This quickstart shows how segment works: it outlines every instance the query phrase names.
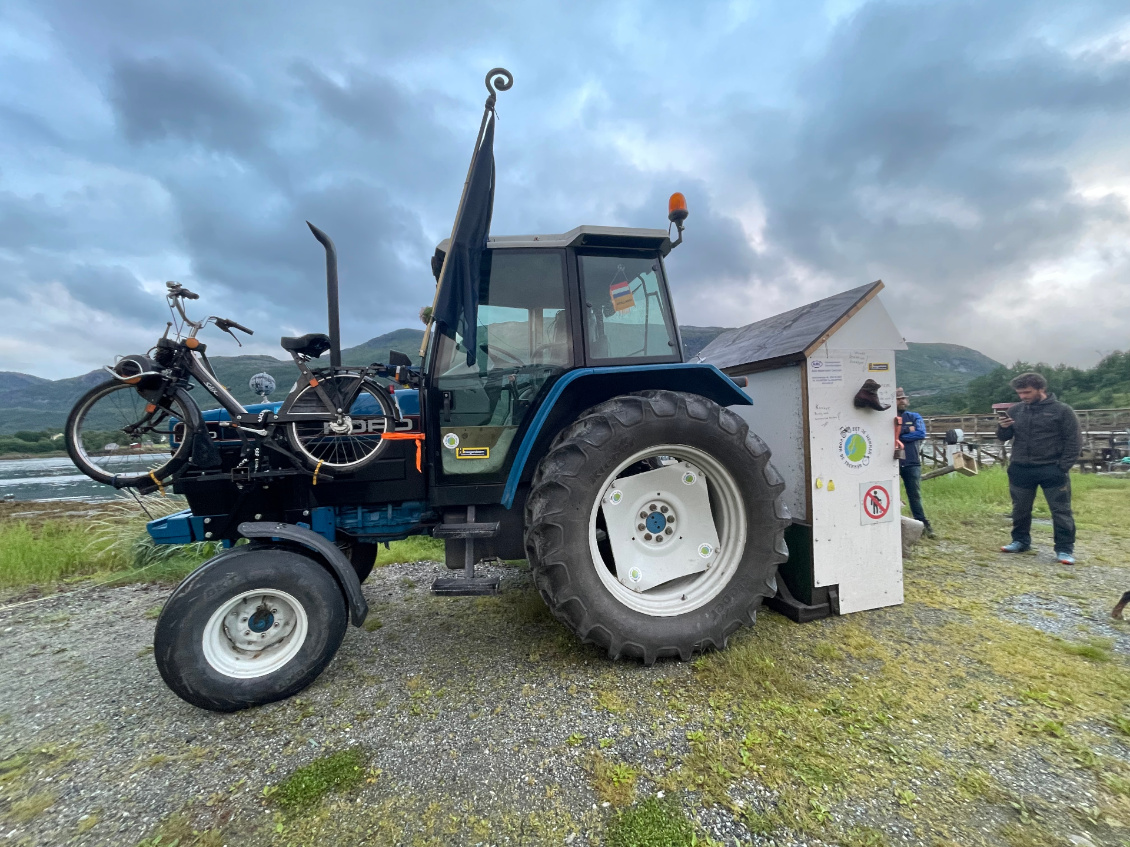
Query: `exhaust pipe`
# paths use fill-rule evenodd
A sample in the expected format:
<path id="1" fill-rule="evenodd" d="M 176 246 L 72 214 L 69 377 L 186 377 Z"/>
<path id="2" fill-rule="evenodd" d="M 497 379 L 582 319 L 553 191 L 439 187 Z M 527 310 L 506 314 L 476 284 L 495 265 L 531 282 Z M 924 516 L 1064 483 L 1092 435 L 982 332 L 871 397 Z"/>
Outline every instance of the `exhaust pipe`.
<path id="1" fill-rule="evenodd" d="M 339 318 L 338 279 L 336 248 L 332 240 L 328 235 L 307 220 L 308 226 L 317 240 L 324 246 L 326 254 L 328 314 L 331 366 L 336 368 L 341 366 L 341 356 Z"/>

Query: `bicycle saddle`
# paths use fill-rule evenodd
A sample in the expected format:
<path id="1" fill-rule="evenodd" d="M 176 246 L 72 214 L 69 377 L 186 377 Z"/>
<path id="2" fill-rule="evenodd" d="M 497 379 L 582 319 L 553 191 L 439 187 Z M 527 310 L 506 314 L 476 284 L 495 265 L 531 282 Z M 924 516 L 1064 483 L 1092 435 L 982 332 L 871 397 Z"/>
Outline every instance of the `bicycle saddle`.
<path id="1" fill-rule="evenodd" d="M 331 345 L 328 335 L 320 333 L 314 333 L 296 337 L 281 337 L 280 342 L 282 349 L 315 359 L 330 349 Z"/>

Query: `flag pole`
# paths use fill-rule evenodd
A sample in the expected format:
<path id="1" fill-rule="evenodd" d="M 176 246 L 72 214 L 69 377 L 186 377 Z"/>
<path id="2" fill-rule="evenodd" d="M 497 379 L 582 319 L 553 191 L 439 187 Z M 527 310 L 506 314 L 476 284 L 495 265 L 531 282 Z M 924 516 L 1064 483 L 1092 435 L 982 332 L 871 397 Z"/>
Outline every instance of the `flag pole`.
<path id="1" fill-rule="evenodd" d="M 454 241 L 454 236 L 462 215 L 472 171 L 488 120 L 494 110 L 498 91 L 507 91 L 513 86 L 513 75 L 504 68 L 493 68 L 486 75 L 485 82 L 488 92 L 483 116 L 455 217 L 449 242 L 449 248 L 445 254 L 437 280 L 436 292 L 433 298 L 431 317 L 426 327 L 419 353 L 421 357 L 425 355 L 434 322 L 434 314 L 439 296 L 439 284 L 443 279 Z"/>

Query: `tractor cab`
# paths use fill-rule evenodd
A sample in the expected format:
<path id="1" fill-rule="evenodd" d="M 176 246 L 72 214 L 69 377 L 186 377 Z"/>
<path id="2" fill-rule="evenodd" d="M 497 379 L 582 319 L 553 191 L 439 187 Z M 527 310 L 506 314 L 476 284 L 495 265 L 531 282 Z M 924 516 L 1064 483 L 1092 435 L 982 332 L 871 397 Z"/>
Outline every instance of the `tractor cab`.
<path id="1" fill-rule="evenodd" d="M 560 235 L 489 237 L 482 265 L 473 352 L 458 332 L 433 337 L 425 363 L 428 436 L 435 449 L 435 484 L 501 483 L 524 433 L 542 401 L 565 373 L 578 369 L 682 362 L 681 346 L 662 260 L 673 246 L 665 230 L 582 226 Z M 439 272 L 449 241 L 439 244 L 432 266 Z"/>

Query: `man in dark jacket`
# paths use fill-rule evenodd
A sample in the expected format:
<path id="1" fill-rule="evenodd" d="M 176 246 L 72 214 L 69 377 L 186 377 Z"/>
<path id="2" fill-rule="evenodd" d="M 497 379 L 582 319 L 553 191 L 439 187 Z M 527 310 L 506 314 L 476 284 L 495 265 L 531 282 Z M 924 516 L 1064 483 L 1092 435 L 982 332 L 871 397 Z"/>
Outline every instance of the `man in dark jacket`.
<path id="1" fill-rule="evenodd" d="M 1075 525 L 1072 512 L 1069 472 L 1080 454 L 1082 441 L 1079 423 L 1074 411 L 1047 392 L 1047 381 L 1041 374 L 1025 373 L 1014 378 L 1010 384 L 1022 402 L 1013 405 L 999 422 L 996 438 L 1013 443 L 1008 471 L 1013 510 L 1012 542 L 1001 548 L 1002 552 L 1013 553 L 1024 552 L 1030 548 L 1031 513 L 1038 487 L 1042 488 L 1052 514 L 1056 557 L 1062 564 L 1074 564 Z"/>
<path id="2" fill-rule="evenodd" d="M 899 436 L 904 448 L 904 456 L 899 459 L 900 476 L 904 484 L 908 501 L 913 517 L 924 524 L 924 534 L 928 537 L 933 537 L 932 527 L 923 510 L 921 494 L 921 460 L 918 450 L 920 444 L 927 434 L 923 419 L 919 413 L 908 411 L 909 399 L 902 388 L 896 388 L 896 402 L 899 415 Z"/>

